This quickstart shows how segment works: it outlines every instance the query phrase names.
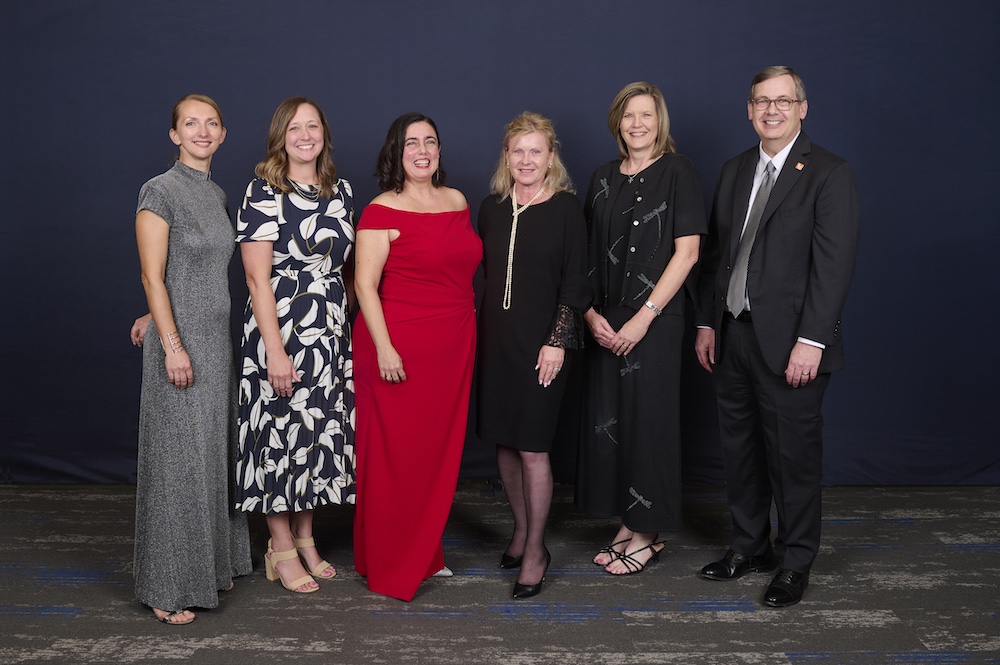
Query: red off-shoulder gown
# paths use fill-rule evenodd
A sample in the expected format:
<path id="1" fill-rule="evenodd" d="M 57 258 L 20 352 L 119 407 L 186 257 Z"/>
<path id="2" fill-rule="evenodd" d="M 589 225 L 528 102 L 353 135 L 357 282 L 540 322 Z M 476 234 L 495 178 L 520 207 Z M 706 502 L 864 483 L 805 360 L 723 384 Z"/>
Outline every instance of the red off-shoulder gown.
<path id="1" fill-rule="evenodd" d="M 401 356 L 407 381 L 394 384 L 380 379 L 375 348 L 362 314 L 354 329 L 353 350 L 356 397 L 356 438 L 357 494 L 354 530 L 355 568 L 366 578 L 370 590 L 409 602 L 422 581 L 444 567 L 442 537 L 453 500 L 465 438 L 476 342 L 475 302 L 472 281 L 482 256 L 482 243 L 471 226 L 469 210 L 434 213 L 414 213 L 372 204 L 365 208 L 357 229 L 399 229 L 400 237 L 391 244 L 379 291 L 392 344 Z"/>

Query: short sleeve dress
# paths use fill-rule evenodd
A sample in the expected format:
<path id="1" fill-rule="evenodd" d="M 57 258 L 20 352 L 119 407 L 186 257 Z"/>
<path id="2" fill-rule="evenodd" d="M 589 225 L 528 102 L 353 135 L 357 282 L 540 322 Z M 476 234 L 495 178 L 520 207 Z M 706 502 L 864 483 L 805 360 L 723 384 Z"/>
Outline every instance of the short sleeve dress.
<path id="1" fill-rule="evenodd" d="M 268 383 L 265 349 L 249 299 L 245 308 L 242 347 L 242 369 L 239 391 L 239 453 L 236 470 L 236 505 L 240 510 L 267 513 L 310 510 L 322 505 L 354 503 L 355 492 L 354 449 L 354 390 L 348 309 L 342 270 L 353 249 L 355 235 L 353 197 L 349 182 L 340 178 L 332 198 L 324 198 L 300 185 L 287 195 L 276 190 L 262 178 L 250 181 L 237 220 L 237 242 L 268 241 L 274 243 L 271 282 L 275 295 L 280 333 L 286 350 L 302 380 L 294 385 L 291 397 L 278 396 Z"/>
<path id="2" fill-rule="evenodd" d="M 150 322 L 143 350 L 143 371 L 139 419 L 134 576 L 136 599 L 149 606 L 173 612 L 191 607 L 212 608 L 218 606 L 218 590 L 227 588 L 234 577 L 252 572 L 246 516 L 231 509 L 230 483 L 236 441 L 235 376 L 229 319 L 230 307 L 228 268 L 233 251 L 233 230 L 225 206 L 225 194 L 205 173 L 177 162 L 169 171 L 146 182 L 140 191 L 137 211 L 148 210 L 162 217 L 170 227 L 165 282 L 177 331 L 192 363 L 194 382 L 183 391 L 173 386 L 166 375 L 164 346 L 158 341 L 167 334 Z"/>
<path id="3" fill-rule="evenodd" d="M 684 327 L 684 292 L 694 284 L 690 274 L 685 284 L 654 318 L 642 340 L 629 353 L 618 356 L 596 343 L 586 346 L 586 391 L 576 485 L 577 506 L 590 516 L 621 516 L 624 525 L 636 532 L 657 533 L 681 529 L 680 373 Z M 645 302 L 672 257 L 676 238 L 704 234 L 707 228 L 702 193 L 694 165 L 681 155 L 671 152 L 630 178 L 621 173 L 618 159 L 599 167 L 593 176 L 585 206 L 588 224 L 588 271 L 594 296 L 594 306 L 618 331 Z"/>
<path id="4" fill-rule="evenodd" d="M 531 205 L 519 215 L 511 275 L 511 296 L 508 310 L 502 307 L 512 223 L 511 198 L 499 201 L 495 195 L 488 196 L 480 206 L 478 225 L 484 248 L 485 289 L 479 315 L 477 433 L 480 438 L 494 444 L 535 452 L 551 452 L 569 368 L 564 368 L 547 388 L 538 384 L 537 356 L 543 344 L 572 350 L 582 347 L 582 310 L 590 304 L 591 293 L 585 272 L 586 229 L 582 207 L 573 193 L 561 192 L 540 204 Z M 570 363 L 572 354 L 567 354 L 565 363 Z"/>

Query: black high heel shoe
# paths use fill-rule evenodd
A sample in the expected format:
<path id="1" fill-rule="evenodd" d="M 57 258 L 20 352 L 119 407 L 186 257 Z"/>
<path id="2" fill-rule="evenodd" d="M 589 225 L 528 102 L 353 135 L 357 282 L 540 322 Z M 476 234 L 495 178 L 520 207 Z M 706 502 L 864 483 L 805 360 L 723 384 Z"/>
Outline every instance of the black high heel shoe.
<path id="1" fill-rule="evenodd" d="M 544 580 L 551 561 L 551 553 L 546 549 L 546 563 L 541 580 L 535 584 L 523 584 L 519 582 L 515 582 L 512 595 L 513 599 L 522 599 L 534 596 L 541 592 Z"/>
<path id="2" fill-rule="evenodd" d="M 521 567 L 523 556 L 512 556 L 504 552 L 501 556 L 499 567 L 501 569 L 515 569 Z"/>

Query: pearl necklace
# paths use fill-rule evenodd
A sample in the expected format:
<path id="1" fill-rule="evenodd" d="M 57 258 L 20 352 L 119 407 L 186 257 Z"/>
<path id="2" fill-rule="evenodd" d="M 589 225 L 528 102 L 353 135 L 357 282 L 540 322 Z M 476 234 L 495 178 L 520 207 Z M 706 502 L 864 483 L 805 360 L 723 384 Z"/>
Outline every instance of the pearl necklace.
<path id="1" fill-rule="evenodd" d="M 502 308 L 509 311 L 511 304 L 512 275 L 513 269 L 513 262 L 517 227 L 519 215 L 521 214 L 533 203 L 541 196 L 544 191 L 544 186 L 526 203 L 519 208 L 516 195 L 516 184 L 511 191 L 512 211 L 513 217 L 508 250 L 505 285 L 502 302 Z"/>

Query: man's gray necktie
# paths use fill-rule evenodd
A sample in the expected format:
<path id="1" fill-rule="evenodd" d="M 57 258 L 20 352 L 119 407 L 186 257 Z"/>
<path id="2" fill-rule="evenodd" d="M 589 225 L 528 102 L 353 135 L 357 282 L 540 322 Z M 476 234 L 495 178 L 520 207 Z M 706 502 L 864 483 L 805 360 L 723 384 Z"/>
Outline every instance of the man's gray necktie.
<path id="1" fill-rule="evenodd" d="M 772 162 L 766 164 L 764 177 L 758 189 L 739 244 L 736 260 L 731 272 L 727 295 L 727 307 L 734 317 L 738 317 L 743 311 L 746 294 L 749 257 L 766 204 L 773 185 L 775 168 Z"/>

